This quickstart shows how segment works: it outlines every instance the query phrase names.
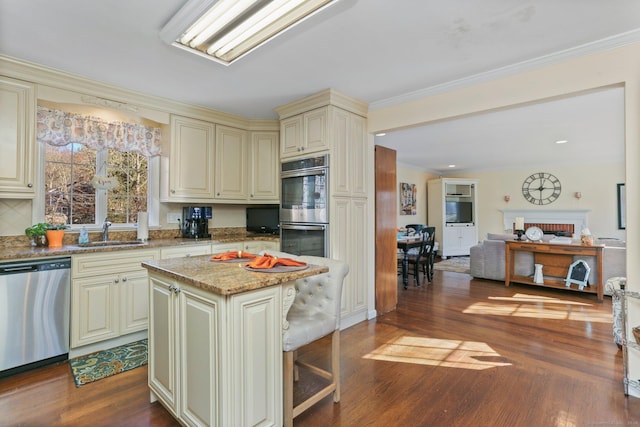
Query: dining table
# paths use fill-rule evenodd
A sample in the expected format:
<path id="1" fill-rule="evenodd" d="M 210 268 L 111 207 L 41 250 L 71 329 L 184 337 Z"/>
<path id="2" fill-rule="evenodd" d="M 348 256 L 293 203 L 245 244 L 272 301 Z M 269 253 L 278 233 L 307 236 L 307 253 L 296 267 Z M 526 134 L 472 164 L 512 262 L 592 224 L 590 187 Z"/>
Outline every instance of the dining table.
<path id="1" fill-rule="evenodd" d="M 419 248 L 421 244 L 422 240 L 420 236 L 401 236 L 397 238 L 397 248 L 403 251 L 402 268 L 402 280 L 404 289 L 408 289 L 408 258 L 409 250 L 413 248 Z"/>

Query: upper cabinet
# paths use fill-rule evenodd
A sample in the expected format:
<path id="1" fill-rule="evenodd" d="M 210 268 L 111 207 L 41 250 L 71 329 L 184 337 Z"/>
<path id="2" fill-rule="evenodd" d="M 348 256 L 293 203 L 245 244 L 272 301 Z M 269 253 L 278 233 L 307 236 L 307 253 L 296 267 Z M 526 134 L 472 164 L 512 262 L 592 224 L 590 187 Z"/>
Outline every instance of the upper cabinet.
<path id="1" fill-rule="evenodd" d="M 162 200 L 167 202 L 238 203 L 279 203 L 279 136 L 277 131 L 248 131 L 237 128 L 180 116 L 172 116 L 171 125 L 171 146 L 168 167 L 163 174 L 169 177 L 165 181 Z"/>
<path id="2" fill-rule="evenodd" d="M 35 118 L 35 94 L 34 85 L 22 81 L 0 76 L 0 153 L 0 198 L 23 199 L 33 198 L 35 194 L 34 188 Z"/>
<path id="3" fill-rule="evenodd" d="M 249 178 L 249 201 L 253 201 L 259 203 L 273 202 L 277 203 L 279 200 L 279 191 L 280 185 L 279 174 L 280 170 L 279 165 L 279 137 L 278 132 L 252 132 L 249 152 L 250 161 L 248 170 Z"/>
<path id="4" fill-rule="evenodd" d="M 169 176 L 169 185 L 167 197 L 167 201 L 188 202 L 211 200 L 214 196 L 214 170 L 215 124 L 204 121 L 180 116 L 171 116 L 171 143 L 168 176 Z"/>
<path id="5" fill-rule="evenodd" d="M 328 132 L 329 121 L 328 116 L 328 107 L 322 107 L 311 111 L 285 119 L 281 121 L 281 133 L 282 137 L 281 146 L 281 159 L 285 159 L 322 151 L 329 149 Z"/>
<path id="6" fill-rule="evenodd" d="M 235 201 L 246 201 L 248 196 L 247 155 L 248 151 L 247 146 L 247 132 L 242 130 L 220 125 L 216 125 L 215 160 L 215 199 L 219 199 Z"/>
<path id="7" fill-rule="evenodd" d="M 361 116 L 336 107 L 331 107 L 331 130 L 332 134 L 331 179 L 331 195 L 338 196 L 366 197 L 367 149 L 366 119 Z"/>

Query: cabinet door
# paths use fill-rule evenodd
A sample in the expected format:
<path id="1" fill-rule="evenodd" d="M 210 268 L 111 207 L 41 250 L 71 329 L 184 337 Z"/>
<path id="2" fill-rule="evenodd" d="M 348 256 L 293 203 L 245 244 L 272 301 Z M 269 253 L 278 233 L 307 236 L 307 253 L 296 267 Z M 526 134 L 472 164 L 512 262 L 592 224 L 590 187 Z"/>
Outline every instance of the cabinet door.
<path id="1" fill-rule="evenodd" d="M 309 153 L 328 150 L 328 107 L 323 107 L 303 114 L 304 128 L 303 151 Z"/>
<path id="2" fill-rule="evenodd" d="M 302 148 L 303 142 L 303 119 L 302 115 L 298 115 L 282 120 L 280 126 L 280 152 L 281 158 L 286 158 L 295 156 L 299 154 Z"/>
<path id="3" fill-rule="evenodd" d="M 215 426 L 222 426 L 222 407 L 223 383 L 221 367 L 223 350 L 221 345 L 223 341 L 221 323 L 222 319 L 221 306 L 218 302 L 212 299 L 213 295 L 209 294 L 207 298 L 198 295 L 182 285 L 179 299 L 180 327 L 180 341 L 179 345 L 180 359 L 180 410 L 182 417 L 188 425 Z"/>
<path id="4" fill-rule="evenodd" d="M 351 152 L 349 138 L 349 112 L 336 108 L 332 108 L 331 123 L 332 154 L 331 159 L 331 179 L 332 195 L 337 196 L 349 196 L 351 193 L 351 157 Z"/>
<path id="5" fill-rule="evenodd" d="M 134 332 L 147 329 L 148 325 L 148 279 L 146 271 L 132 272 L 119 274 L 120 315 L 121 314 L 119 335 L 123 335 Z"/>
<path id="6" fill-rule="evenodd" d="M 247 200 L 248 196 L 247 159 L 247 135 L 246 131 L 224 126 L 216 125 L 215 162 L 215 198 L 229 200 Z"/>
<path id="7" fill-rule="evenodd" d="M 151 276 L 149 280 L 149 319 L 148 378 L 150 388 L 155 394 L 175 416 L 177 414 L 178 396 L 177 366 L 179 366 L 176 338 L 177 328 L 177 316 L 176 312 L 177 300 L 172 289 L 173 283 Z"/>
<path id="8" fill-rule="evenodd" d="M 275 286 L 254 291 L 233 295 L 231 299 L 231 313 L 228 326 L 230 331 L 231 352 L 230 356 L 235 362 L 229 376 L 231 387 L 230 401 L 232 405 L 231 413 L 236 425 L 273 425 L 282 426 L 282 332 L 281 287 Z"/>
<path id="9" fill-rule="evenodd" d="M 35 103 L 34 86 L 28 83 L 0 76 L 0 154 L 0 198 L 26 199 L 34 197 L 34 154 L 35 140 L 34 131 Z"/>
<path id="10" fill-rule="evenodd" d="M 351 159 L 350 165 L 351 195 L 358 197 L 367 197 L 367 191 L 368 151 L 367 149 L 368 145 L 367 126 L 366 119 L 360 116 L 350 113 L 349 145 L 350 143 Z"/>
<path id="11" fill-rule="evenodd" d="M 250 159 L 249 172 L 250 180 L 249 201 L 256 201 L 261 203 L 268 202 L 279 202 L 279 175 L 280 169 L 278 144 L 279 144 L 277 132 L 257 132 L 251 134 Z"/>
<path id="12" fill-rule="evenodd" d="M 169 201 L 189 201 L 213 199 L 214 195 L 214 155 L 215 131 L 214 124 L 199 120 L 177 116 L 172 116 L 171 123 L 172 136 L 171 141 L 169 179 L 169 192 L 168 197 Z"/>
<path id="13" fill-rule="evenodd" d="M 443 234 L 443 244 L 440 245 L 441 253 L 443 257 L 452 256 L 458 256 L 469 255 L 471 246 L 477 245 L 477 229 L 475 226 L 465 227 L 454 227 L 444 227 Z"/>
<path id="14" fill-rule="evenodd" d="M 94 277 L 74 279 L 72 289 L 72 305 L 71 344 L 73 348 L 111 338 L 117 337 L 119 329 L 118 320 L 118 291 L 114 275 L 103 275 Z"/>
<path id="15" fill-rule="evenodd" d="M 367 295 L 367 248 L 362 242 L 366 242 L 368 225 L 367 214 L 367 199 L 361 199 L 337 197 L 333 199 L 331 223 L 331 257 L 345 261 L 349 266 L 349 272 L 344 281 L 341 302 L 341 318 L 348 322 L 350 317 L 366 311 Z"/>

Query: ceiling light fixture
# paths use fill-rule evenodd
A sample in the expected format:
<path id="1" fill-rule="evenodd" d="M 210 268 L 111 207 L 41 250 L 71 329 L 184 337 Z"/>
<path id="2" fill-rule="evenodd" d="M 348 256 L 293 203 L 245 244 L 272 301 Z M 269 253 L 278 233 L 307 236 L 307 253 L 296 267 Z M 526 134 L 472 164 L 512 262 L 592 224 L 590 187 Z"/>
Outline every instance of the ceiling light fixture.
<path id="1" fill-rule="evenodd" d="M 554 142 L 557 144 L 564 144 L 568 142 L 567 140 L 558 140 Z"/>
<path id="2" fill-rule="evenodd" d="M 165 42 L 224 64 L 228 65 L 290 28 L 338 1 L 339 0 L 189 0 L 171 19 L 160 32 L 160 36 Z"/>
<path id="3" fill-rule="evenodd" d="M 457 166 L 453 164 L 449 164 L 448 166 L 449 168 L 453 168 Z"/>
<path id="4" fill-rule="evenodd" d="M 377 136 L 381 137 L 386 135 L 386 133 L 382 132 L 380 133 L 376 133 L 375 136 Z"/>

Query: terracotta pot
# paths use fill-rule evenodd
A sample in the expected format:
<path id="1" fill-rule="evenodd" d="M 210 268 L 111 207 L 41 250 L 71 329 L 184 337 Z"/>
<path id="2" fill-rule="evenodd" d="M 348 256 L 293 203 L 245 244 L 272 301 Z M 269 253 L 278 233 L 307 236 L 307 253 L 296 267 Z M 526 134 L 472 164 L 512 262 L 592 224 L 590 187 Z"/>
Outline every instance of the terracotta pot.
<path id="1" fill-rule="evenodd" d="M 47 230 L 46 234 L 49 248 L 58 248 L 62 247 L 63 238 L 66 231 L 62 230 Z"/>

